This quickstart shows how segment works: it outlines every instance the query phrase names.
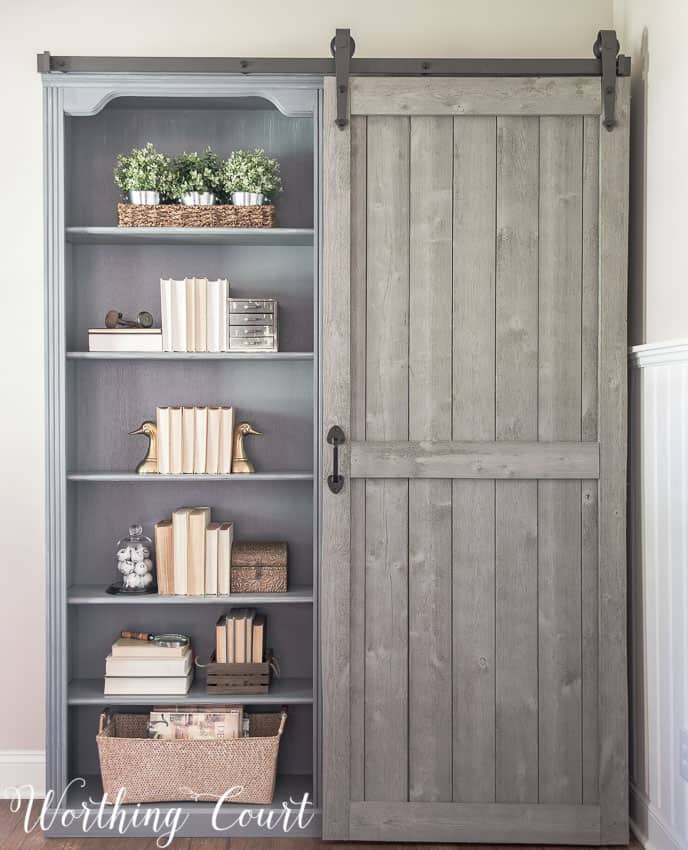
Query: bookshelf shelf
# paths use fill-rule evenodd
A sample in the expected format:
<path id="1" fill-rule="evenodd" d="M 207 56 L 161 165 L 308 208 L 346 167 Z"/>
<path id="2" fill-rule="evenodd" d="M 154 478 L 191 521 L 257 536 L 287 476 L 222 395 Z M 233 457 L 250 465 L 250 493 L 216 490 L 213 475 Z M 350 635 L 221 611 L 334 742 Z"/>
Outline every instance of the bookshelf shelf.
<path id="1" fill-rule="evenodd" d="M 185 228 L 163 227 L 105 227 L 73 226 L 66 228 L 66 240 L 73 244 L 114 245 L 146 244 L 268 246 L 312 246 L 314 241 L 314 231 L 310 228 Z"/>
<path id="2" fill-rule="evenodd" d="M 211 352 L 196 353 L 192 352 L 110 352 L 68 351 L 66 357 L 71 360 L 150 360 L 175 362 L 180 361 L 232 361 L 263 362 L 267 361 L 292 362 L 312 362 L 314 358 L 314 352 L 223 352 L 219 353 Z"/>
<path id="3" fill-rule="evenodd" d="M 240 594 L 234 594 L 227 596 L 163 596 L 156 594 L 123 594 L 115 595 L 107 593 L 102 585 L 74 585 L 68 589 L 68 604 L 73 605 L 88 605 L 92 604 L 121 606 L 126 605 L 223 605 L 246 606 L 281 604 L 313 604 L 313 588 L 309 586 L 296 586 L 284 593 Z"/>
<path id="4" fill-rule="evenodd" d="M 98 482 L 151 484 L 172 483 L 210 483 L 224 481 L 240 482 L 245 483 L 275 481 L 313 481 L 313 472 L 285 472 L 238 474 L 168 474 L 162 475 L 154 474 L 144 475 L 128 472 L 75 472 L 66 474 L 68 481 L 100 483 Z"/>
<path id="5" fill-rule="evenodd" d="M 68 705 L 147 705 L 151 704 L 180 705 L 243 703 L 252 705 L 313 704 L 313 684 L 311 679 L 303 678 L 274 678 L 267 694 L 233 695 L 209 695 L 206 691 L 204 678 L 196 671 L 198 678 L 192 685 L 190 691 L 185 695 L 149 695 L 105 696 L 103 692 L 104 682 L 103 678 L 91 679 L 75 679 L 70 682 L 68 688 Z"/>

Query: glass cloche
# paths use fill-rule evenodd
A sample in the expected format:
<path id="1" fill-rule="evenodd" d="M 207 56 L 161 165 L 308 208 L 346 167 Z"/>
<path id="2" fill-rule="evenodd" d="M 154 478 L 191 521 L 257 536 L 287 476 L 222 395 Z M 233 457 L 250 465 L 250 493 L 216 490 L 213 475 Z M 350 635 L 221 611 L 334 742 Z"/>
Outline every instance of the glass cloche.
<path id="1" fill-rule="evenodd" d="M 117 542 L 115 559 L 116 563 L 117 579 L 109 589 L 113 593 L 135 593 L 156 592 L 156 586 L 153 556 L 153 548 L 151 539 L 143 534 L 142 526 L 135 524 L 129 527 L 128 536 L 124 537 Z"/>

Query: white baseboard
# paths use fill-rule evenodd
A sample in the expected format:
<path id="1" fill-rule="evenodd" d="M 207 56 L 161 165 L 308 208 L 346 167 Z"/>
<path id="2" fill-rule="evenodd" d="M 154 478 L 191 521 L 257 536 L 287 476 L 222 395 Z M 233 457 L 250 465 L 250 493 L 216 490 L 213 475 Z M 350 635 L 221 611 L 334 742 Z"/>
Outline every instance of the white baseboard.
<path id="1" fill-rule="evenodd" d="M 667 825 L 663 823 L 660 814 L 642 792 L 631 784 L 630 791 L 631 830 L 645 850 L 685 850 L 680 837 Z"/>
<path id="2" fill-rule="evenodd" d="M 44 751 L 36 750 L 6 750 L 0 752 L 0 799 L 7 799 L 12 796 L 11 788 L 29 784 L 34 788 L 36 797 L 45 797 L 45 780 L 46 760 Z"/>

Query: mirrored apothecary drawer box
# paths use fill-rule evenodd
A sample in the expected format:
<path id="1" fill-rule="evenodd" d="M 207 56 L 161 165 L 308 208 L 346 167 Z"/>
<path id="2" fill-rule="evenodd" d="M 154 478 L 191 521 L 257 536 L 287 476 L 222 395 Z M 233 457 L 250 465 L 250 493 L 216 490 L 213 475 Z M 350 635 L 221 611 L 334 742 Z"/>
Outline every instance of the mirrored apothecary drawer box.
<path id="1" fill-rule="evenodd" d="M 244 351 L 248 350 L 274 352 L 278 351 L 278 304 L 276 299 L 250 299 L 228 298 L 229 330 L 228 350 L 233 351 Z"/>

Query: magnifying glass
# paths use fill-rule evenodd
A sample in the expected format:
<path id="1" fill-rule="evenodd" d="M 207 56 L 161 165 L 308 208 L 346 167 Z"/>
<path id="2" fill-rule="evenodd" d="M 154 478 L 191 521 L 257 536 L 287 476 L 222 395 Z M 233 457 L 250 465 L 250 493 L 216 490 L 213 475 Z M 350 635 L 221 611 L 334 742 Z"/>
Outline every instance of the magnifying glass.
<path id="1" fill-rule="evenodd" d="M 165 633 L 157 635 L 143 632 L 122 631 L 120 637 L 126 639 L 130 639 L 151 642 L 158 646 L 165 647 L 182 647 L 190 644 L 190 637 L 176 633 Z"/>

